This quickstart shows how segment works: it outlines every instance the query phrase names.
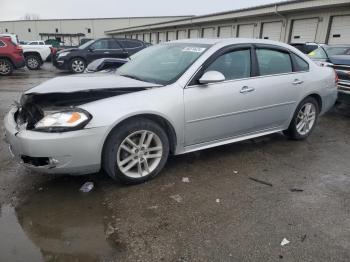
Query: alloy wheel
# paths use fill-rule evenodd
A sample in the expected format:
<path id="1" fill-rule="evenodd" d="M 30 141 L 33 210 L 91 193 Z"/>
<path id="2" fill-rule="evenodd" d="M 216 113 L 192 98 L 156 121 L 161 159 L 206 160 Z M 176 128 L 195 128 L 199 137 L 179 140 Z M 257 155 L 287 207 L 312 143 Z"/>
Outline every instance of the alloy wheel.
<path id="1" fill-rule="evenodd" d="M 28 58 L 27 62 L 27 66 L 32 69 L 36 69 L 39 65 L 39 63 L 36 58 L 31 57 L 29 58 Z"/>
<path id="2" fill-rule="evenodd" d="M 127 136 L 120 145 L 117 154 L 117 164 L 121 172 L 126 176 L 133 178 L 139 178 L 151 174 L 158 166 L 161 160 L 163 153 L 163 146 L 161 141 L 159 137 L 154 133 L 150 131 L 146 130 L 141 130 L 133 133 Z"/>
<path id="3" fill-rule="evenodd" d="M 298 113 L 296 121 L 296 128 L 297 132 L 301 135 L 306 135 L 310 132 L 314 125 L 316 120 L 316 108 L 314 104 L 312 103 L 307 103 L 302 106 L 302 107 Z"/>
<path id="4" fill-rule="evenodd" d="M 85 67 L 85 65 L 83 61 L 79 60 L 74 60 L 72 63 L 72 68 L 74 72 L 78 73 L 82 73 L 84 71 Z"/>
<path id="5" fill-rule="evenodd" d="M 9 63 L 7 61 L 1 60 L 0 61 L 0 72 L 1 74 L 6 75 L 11 71 L 11 67 Z"/>

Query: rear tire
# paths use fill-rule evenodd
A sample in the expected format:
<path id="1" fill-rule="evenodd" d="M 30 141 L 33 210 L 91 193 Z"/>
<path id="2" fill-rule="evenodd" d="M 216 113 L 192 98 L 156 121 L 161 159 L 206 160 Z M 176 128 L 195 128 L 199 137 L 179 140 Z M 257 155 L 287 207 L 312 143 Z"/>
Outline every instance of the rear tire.
<path id="1" fill-rule="evenodd" d="M 86 63 L 83 59 L 79 58 L 73 58 L 70 63 L 70 71 L 73 73 L 79 74 L 77 73 L 83 73 L 85 71 L 86 67 Z"/>
<path id="2" fill-rule="evenodd" d="M 287 136 L 292 139 L 297 140 L 303 140 L 307 138 L 311 134 L 315 127 L 318 119 L 319 111 L 319 107 L 318 103 L 315 98 L 311 97 L 307 97 L 300 103 L 295 112 L 292 120 L 288 129 L 282 132 Z"/>
<path id="3" fill-rule="evenodd" d="M 14 69 L 12 64 L 9 60 L 4 58 L 0 58 L 0 76 L 8 76 L 12 74 L 13 73 L 13 69 Z"/>
<path id="4" fill-rule="evenodd" d="M 35 55 L 29 55 L 25 57 L 25 59 L 26 65 L 29 70 L 36 70 L 40 69 L 41 65 L 41 58 L 39 56 Z"/>
<path id="5" fill-rule="evenodd" d="M 166 133 L 160 125 L 153 121 L 145 118 L 135 118 L 123 123 L 112 131 L 105 143 L 102 159 L 102 167 L 111 178 L 123 184 L 137 184 L 142 183 L 155 177 L 162 169 L 166 163 L 169 153 L 169 142 Z"/>

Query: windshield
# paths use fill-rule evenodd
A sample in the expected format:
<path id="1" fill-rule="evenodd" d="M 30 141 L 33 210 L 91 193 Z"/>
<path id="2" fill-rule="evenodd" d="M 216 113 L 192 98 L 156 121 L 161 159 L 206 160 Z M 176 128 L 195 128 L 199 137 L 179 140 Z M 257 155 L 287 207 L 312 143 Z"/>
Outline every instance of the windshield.
<path id="1" fill-rule="evenodd" d="M 163 44 L 149 47 L 133 55 L 130 61 L 122 66 L 117 70 L 117 74 L 143 81 L 166 85 L 175 82 L 211 45 L 184 43 L 174 43 L 172 44 Z"/>
<path id="2" fill-rule="evenodd" d="M 96 40 L 91 40 L 83 44 L 78 47 L 80 49 L 84 49 L 94 42 Z"/>

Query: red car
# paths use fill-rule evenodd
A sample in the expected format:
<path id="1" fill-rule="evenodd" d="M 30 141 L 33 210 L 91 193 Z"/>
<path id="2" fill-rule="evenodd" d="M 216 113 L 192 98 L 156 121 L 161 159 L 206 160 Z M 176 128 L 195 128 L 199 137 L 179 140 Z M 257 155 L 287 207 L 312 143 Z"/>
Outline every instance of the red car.
<path id="1" fill-rule="evenodd" d="M 17 69 L 25 66 L 25 59 L 24 57 L 22 48 L 15 44 L 11 41 L 11 38 L 7 37 L 0 37 L 0 76 L 6 76 L 11 75 L 14 69 Z"/>

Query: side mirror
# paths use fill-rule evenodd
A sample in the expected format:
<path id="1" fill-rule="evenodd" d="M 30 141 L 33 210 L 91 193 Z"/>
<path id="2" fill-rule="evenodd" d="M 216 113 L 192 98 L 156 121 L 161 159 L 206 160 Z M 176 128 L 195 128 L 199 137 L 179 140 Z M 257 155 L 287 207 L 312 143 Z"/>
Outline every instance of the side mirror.
<path id="1" fill-rule="evenodd" d="M 88 47 L 88 51 L 91 52 L 95 51 L 94 50 L 94 48 L 92 47 Z"/>
<path id="2" fill-rule="evenodd" d="M 205 73 L 204 73 L 202 77 L 199 79 L 199 83 L 204 84 L 215 83 L 225 81 L 225 77 L 221 72 L 215 71 L 209 71 Z"/>

